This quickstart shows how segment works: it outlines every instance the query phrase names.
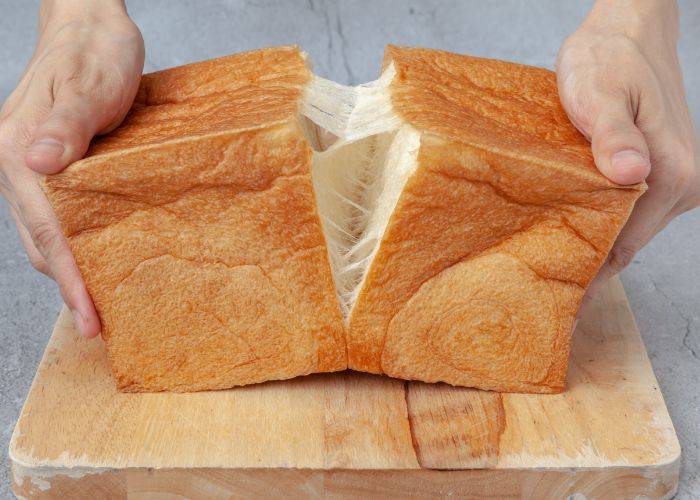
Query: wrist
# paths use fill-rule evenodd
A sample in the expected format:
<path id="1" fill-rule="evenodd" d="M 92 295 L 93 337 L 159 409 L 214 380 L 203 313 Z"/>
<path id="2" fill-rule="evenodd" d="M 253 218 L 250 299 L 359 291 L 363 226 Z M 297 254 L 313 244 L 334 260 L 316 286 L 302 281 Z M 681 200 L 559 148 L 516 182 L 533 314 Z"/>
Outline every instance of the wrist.
<path id="1" fill-rule="evenodd" d="M 625 35 L 637 41 L 642 41 L 650 38 L 656 40 L 663 40 L 675 46 L 679 33 L 679 14 L 676 0 L 597 0 L 583 24 L 583 26 L 602 31 Z"/>
<path id="2" fill-rule="evenodd" d="M 42 0 L 40 9 L 39 22 L 39 26 L 41 31 L 52 25 L 61 25 L 68 22 L 79 21 L 101 21 L 109 19 L 120 19 L 128 17 L 124 0 Z"/>

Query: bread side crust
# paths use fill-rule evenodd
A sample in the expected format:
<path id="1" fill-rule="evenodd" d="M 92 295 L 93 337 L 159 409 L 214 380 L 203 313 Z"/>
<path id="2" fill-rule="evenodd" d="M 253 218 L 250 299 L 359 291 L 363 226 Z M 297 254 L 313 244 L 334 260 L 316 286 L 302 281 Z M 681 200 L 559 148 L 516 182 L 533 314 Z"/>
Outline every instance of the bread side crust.
<path id="1" fill-rule="evenodd" d="M 585 290 L 602 263 L 640 192 L 636 190 L 598 189 L 595 185 L 579 183 L 576 189 L 561 192 L 561 185 L 574 185 L 575 176 L 553 178 L 525 160 L 509 160 L 480 149 L 427 134 L 423 136 L 417 172 L 409 180 L 391 220 L 353 312 L 347 337 L 350 368 L 431 382 L 439 381 L 507 392 L 559 392 L 564 385 L 572 323 Z M 527 190 L 533 185 L 540 186 L 537 192 Z"/>
<path id="2" fill-rule="evenodd" d="M 322 371 L 342 370 L 346 365 L 342 318 L 334 298 L 332 279 L 314 200 L 310 174 L 310 151 L 294 121 L 258 130 L 204 137 L 123 153 L 116 171 L 112 158 L 94 158 L 89 167 L 70 175 L 50 177 L 45 190 L 64 228 L 65 234 L 102 320 L 103 332 L 116 380 L 121 390 L 135 391 L 216 389 Z"/>

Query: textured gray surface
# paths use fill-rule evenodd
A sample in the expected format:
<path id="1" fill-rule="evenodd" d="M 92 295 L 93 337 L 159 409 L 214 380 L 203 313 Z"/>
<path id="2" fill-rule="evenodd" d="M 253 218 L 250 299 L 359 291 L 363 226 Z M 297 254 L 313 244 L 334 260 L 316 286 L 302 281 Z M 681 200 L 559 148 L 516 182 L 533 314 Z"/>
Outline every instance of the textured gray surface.
<path id="1" fill-rule="evenodd" d="M 437 48 L 552 67 L 560 43 L 584 17 L 590 3 L 558 0 L 528 2 L 439 1 L 320 0 L 198 1 L 136 0 L 128 2 L 132 16 L 144 34 L 147 50 L 146 71 L 259 47 L 296 43 L 309 52 L 317 72 L 342 82 L 356 83 L 376 78 L 384 47 L 388 42 Z M 640 254 L 622 277 L 683 448 L 683 471 L 679 498 L 700 498 L 700 308 L 700 211 L 679 217 Z M 8 440 L 61 303 L 55 284 L 31 269 L 20 244 L 5 204 L 0 202 L 0 359 L 0 447 L 3 451 L 0 498 L 11 497 L 6 455 Z M 12 90 L 30 54 L 35 36 L 37 1 L 0 0 L 0 60 L 5 64 L 0 76 L 0 101 Z M 680 48 L 691 107 L 697 124 L 700 114 L 700 1 L 681 1 L 683 35 Z"/>

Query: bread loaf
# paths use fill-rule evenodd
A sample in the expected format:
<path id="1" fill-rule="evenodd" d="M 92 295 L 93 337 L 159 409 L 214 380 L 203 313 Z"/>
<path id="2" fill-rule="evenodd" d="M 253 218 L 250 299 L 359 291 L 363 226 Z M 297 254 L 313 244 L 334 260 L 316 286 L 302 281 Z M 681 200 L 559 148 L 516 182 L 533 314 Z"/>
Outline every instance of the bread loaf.
<path id="1" fill-rule="evenodd" d="M 644 186 L 617 187 L 596 171 L 587 141 L 572 127 L 559 103 L 553 74 L 543 69 L 422 49 L 387 48 L 383 74 L 376 82 L 349 88 L 313 75 L 297 48 L 288 47 L 250 52 L 144 75 L 134 107 L 120 128 L 93 143 L 85 159 L 44 180 L 44 191 L 54 208 L 103 322 L 102 334 L 118 387 L 124 391 L 189 391 L 221 388 L 348 368 L 404 378 L 505 391 L 556 392 L 564 386 L 572 322 L 586 287 L 601 265 Z"/>

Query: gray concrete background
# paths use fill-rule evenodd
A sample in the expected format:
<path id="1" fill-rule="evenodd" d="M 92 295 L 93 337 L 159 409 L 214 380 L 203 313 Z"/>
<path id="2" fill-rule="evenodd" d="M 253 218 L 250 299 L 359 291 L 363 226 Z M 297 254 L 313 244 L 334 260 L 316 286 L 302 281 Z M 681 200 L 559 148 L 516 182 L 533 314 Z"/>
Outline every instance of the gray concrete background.
<path id="1" fill-rule="evenodd" d="M 299 0 L 201 1 L 129 0 L 130 13 L 143 32 L 146 43 L 146 71 L 154 70 L 249 49 L 295 43 L 311 54 L 316 72 L 341 82 L 357 83 L 374 79 L 378 73 L 384 47 L 388 42 L 445 49 L 457 52 L 505 59 L 552 68 L 561 41 L 579 25 L 591 3 L 587 1 L 481 1 Z M 679 498 L 700 498 L 700 316 L 700 210 L 680 217 L 639 254 L 632 265 L 623 274 L 623 280 L 683 448 L 683 469 Z M 9 438 L 61 304 L 57 288 L 51 281 L 32 270 L 23 251 L 5 204 L 0 202 L 0 447 L 3 451 L 0 478 L 0 498 L 11 497 L 6 452 Z M 4 66 L 0 74 L 0 102 L 11 92 L 33 49 L 38 1 L 0 0 L 0 59 Z M 700 120 L 700 2 L 696 0 L 681 1 L 682 35 L 680 50 L 690 104 L 697 124 Z"/>

